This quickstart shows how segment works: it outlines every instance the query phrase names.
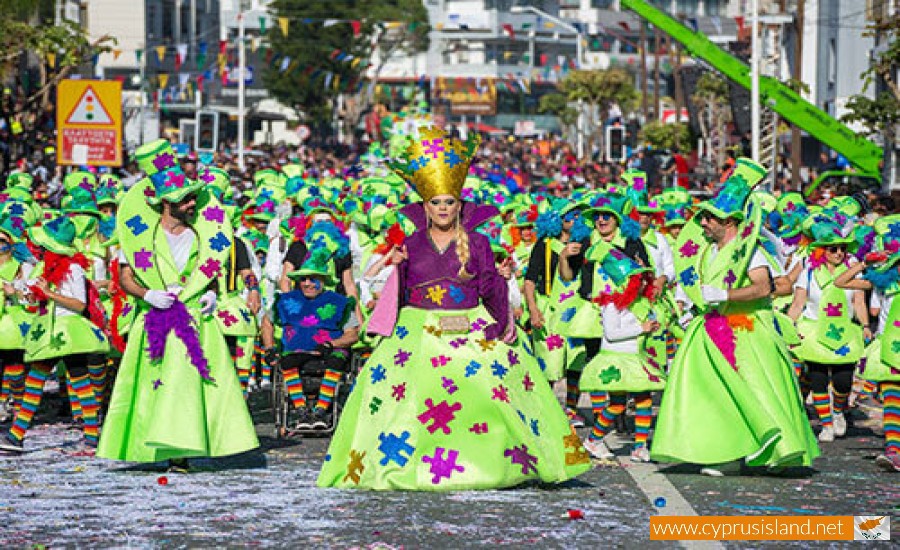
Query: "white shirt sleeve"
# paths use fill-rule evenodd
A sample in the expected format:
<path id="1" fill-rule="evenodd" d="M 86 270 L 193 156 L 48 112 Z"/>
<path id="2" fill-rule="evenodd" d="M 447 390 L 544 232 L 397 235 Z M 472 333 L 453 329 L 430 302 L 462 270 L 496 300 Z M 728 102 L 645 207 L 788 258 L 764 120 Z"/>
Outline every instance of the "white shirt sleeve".
<path id="1" fill-rule="evenodd" d="M 517 279 L 513 277 L 508 280 L 508 295 L 510 307 L 514 309 L 521 307 L 523 300 L 521 292 L 518 285 Z"/>
<path id="2" fill-rule="evenodd" d="M 798 277 L 795 287 L 804 289 L 809 293 L 809 284 L 811 277 L 810 272 L 810 268 L 807 266 L 802 269 Z"/>
<path id="3" fill-rule="evenodd" d="M 673 253 L 670 245 L 667 239 L 662 234 L 657 234 L 657 245 L 659 249 L 661 267 L 661 275 L 665 276 L 669 282 L 675 281 L 675 271 Z"/>
<path id="4" fill-rule="evenodd" d="M 87 299 L 85 284 L 85 271 L 80 265 L 72 264 L 68 275 L 64 278 L 59 287 L 59 294 L 65 297 L 76 299 L 84 303 Z M 56 310 L 57 316 L 76 315 L 80 313 L 68 309 L 58 304 Z"/>
<path id="5" fill-rule="evenodd" d="M 627 309 L 619 311 L 613 304 L 608 304 L 602 308 L 602 320 L 604 332 L 604 339 L 610 342 L 617 342 L 628 340 L 636 339 L 643 331 L 641 324 L 633 313 Z"/>
<path id="6" fill-rule="evenodd" d="M 108 278 L 107 268 L 105 260 L 102 258 L 93 258 L 93 268 L 94 280 L 103 281 L 107 280 Z"/>

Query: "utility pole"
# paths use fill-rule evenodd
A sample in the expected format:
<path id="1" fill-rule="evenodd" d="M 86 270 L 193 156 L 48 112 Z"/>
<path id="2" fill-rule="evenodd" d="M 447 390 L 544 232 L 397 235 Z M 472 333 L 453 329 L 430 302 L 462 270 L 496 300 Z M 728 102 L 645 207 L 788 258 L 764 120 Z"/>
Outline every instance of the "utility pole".
<path id="1" fill-rule="evenodd" d="M 795 38 L 794 45 L 794 64 L 792 68 L 792 77 L 796 82 L 800 82 L 802 77 L 802 58 L 804 23 L 805 0 L 798 0 L 794 21 Z M 792 125 L 791 134 L 791 156 L 792 178 L 792 186 L 797 192 L 802 191 L 801 167 L 802 159 L 802 134 L 800 128 L 796 125 Z M 782 6 L 782 12 L 784 12 L 784 6 Z"/>
<path id="2" fill-rule="evenodd" d="M 660 74 L 660 51 L 661 33 L 658 27 L 654 27 L 653 37 L 654 39 L 654 78 L 655 82 L 654 91 L 654 116 L 656 120 L 661 120 L 660 86 L 661 75 Z"/>
<path id="3" fill-rule="evenodd" d="M 238 136 L 237 140 L 238 156 L 238 165 L 242 173 L 245 169 L 244 154 L 245 112 L 245 74 L 246 70 L 245 47 L 245 16 L 242 6 L 238 16 L 238 41 L 239 61 L 238 84 Z"/>
<path id="4" fill-rule="evenodd" d="M 759 0 L 751 0 L 752 29 L 751 44 L 751 111 L 752 159 L 760 163 L 760 147 L 761 117 L 759 80 L 760 74 L 760 52 L 761 46 L 759 38 Z"/>
<path id="5" fill-rule="evenodd" d="M 647 41 L 645 24 L 643 20 L 639 20 L 640 30 L 639 42 L 640 64 L 640 72 L 642 96 L 641 105 L 643 119 L 643 123 L 646 124 L 648 117 L 648 77 L 646 51 Z"/>

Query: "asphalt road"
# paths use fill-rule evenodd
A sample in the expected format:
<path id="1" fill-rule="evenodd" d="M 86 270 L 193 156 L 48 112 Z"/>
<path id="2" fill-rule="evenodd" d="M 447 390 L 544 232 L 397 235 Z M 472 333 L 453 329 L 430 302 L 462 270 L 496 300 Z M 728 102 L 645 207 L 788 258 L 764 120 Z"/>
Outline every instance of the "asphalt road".
<path id="1" fill-rule="evenodd" d="M 0 456 L 0 548 L 82 547 L 283 547 L 304 544 L 332 548 L 452 548 L 489 545 L 552 548 L 586 548 L 609 547 L 672 548 L 672 543 L 649 542 L 648 519 L 653 514 L 768 515 L 894 515 L 892 539 L 900 541 L 900 476 L 883 473 L 872 463 L 884 441 L 874 430 L 880 422 L 879 409 L 862 407 L 854 411 L 855 424 L 846 438 L 827 445 L 814 470 L 790 471 L 778 478 L 748 474 L 714 478 L 699 475 L 695 467 L 636 465 L 627 460 L 628 445 L 619 450 L 619 460 L 598 463 L 592 471 L 559 487 L 530 486 L 507 490 L 443 494 L 402 492 L 380 493 L 316 488 L 314 483 L 328 443 L 322 439 L 276 441 L 264 398 L 257 397 L 253 404 L 263 448 L 229 459 L 192 461 L 191 474 L 166 473 L 163 465 L 139 467 L 82 456 L 78 451 L 80 434 L 44 413 L 26 441 L 27 454 L 18 457 Z M 786 547 L 785 543 L 753 543 L 753 547 Z M 568 509 L 581 511 L 583 519 L 568 519 Z M 729 543 L 726 548 L 748 547 L 749 543 Z M 808 549 L 810 543 L 795 543 L 791 546 Z"/>

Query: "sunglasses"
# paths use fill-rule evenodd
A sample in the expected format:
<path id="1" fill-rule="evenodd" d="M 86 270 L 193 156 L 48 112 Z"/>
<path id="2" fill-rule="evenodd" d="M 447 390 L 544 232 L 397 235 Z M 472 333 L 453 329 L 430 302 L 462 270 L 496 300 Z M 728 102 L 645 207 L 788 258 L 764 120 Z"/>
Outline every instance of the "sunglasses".
<path id="1" fill-rule="evenodd" d="M 831 246 L 824 247 L 827 252 L 832 253 L 845 252 L 847 248 L 846 245 L 831 245 Z"/>
<path id="2" fill-rule="evenodd" d="M 721 222 L 723 219 L 719 218 L 711 213 L 706 211 L 697 214 L 698 220 L 701 221 L 708 221 L 713 220 Z"/>
<path id="3" fill-rule="evenodd" d="M 457 202 L 457 199 L 453 198 L 447 199 L 433 199 L 429 201 L 432 206 L 438 207 L 442 205 L 450 207 L 454 206 Z"/>
<path id="4" fill-rule="evenodd" d="M 307 275 L 302 276 L 298 277 L 298 281 L 301 282 L 313 282 L 317 281 L 317 278 L 313 276 Z"/>
<path id="5" fill-rule="evenodd" d="M 579 212 L 577 211 L 572 211 L 570 212 L 569 212 L 562 218 L 564 222 L 568 222 L 575 221 L 579 216 Z"/>
<path id="6" fill-rule="evenodd" d="M 599 220 L 605 221 L 609 221 L 613 219 L 614 219 L 615 216 L 611 213 L 607 212 L 602 212 L 597 215 Z"/>
<path id="7" fill-rule="evenodd" d="M 0 239 L 0 246 L 9 245 L 13 244 L 10 241 L 6 239 Z"/>

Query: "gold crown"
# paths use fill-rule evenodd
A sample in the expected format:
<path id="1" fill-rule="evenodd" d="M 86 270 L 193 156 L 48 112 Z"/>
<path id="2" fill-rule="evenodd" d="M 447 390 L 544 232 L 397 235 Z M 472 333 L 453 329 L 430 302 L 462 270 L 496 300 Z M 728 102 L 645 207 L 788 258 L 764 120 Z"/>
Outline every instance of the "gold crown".
<path id="1" fill-rule="evenodd" d="M 444 131 L 436 127 L 430 127 L 420 130 L 418 138 L 411 138 L 410 143 L 399 158 L 389 163 L 390 167 L 402 178 L 415 188 L 424 201 L 428 201 L 433 197 L 447 194 L 459 199 L 468 173 L 469 166 L 482 139 L 477 133 L 471 133 L 468 139 L 464 142 L 448 137 Z"/>

